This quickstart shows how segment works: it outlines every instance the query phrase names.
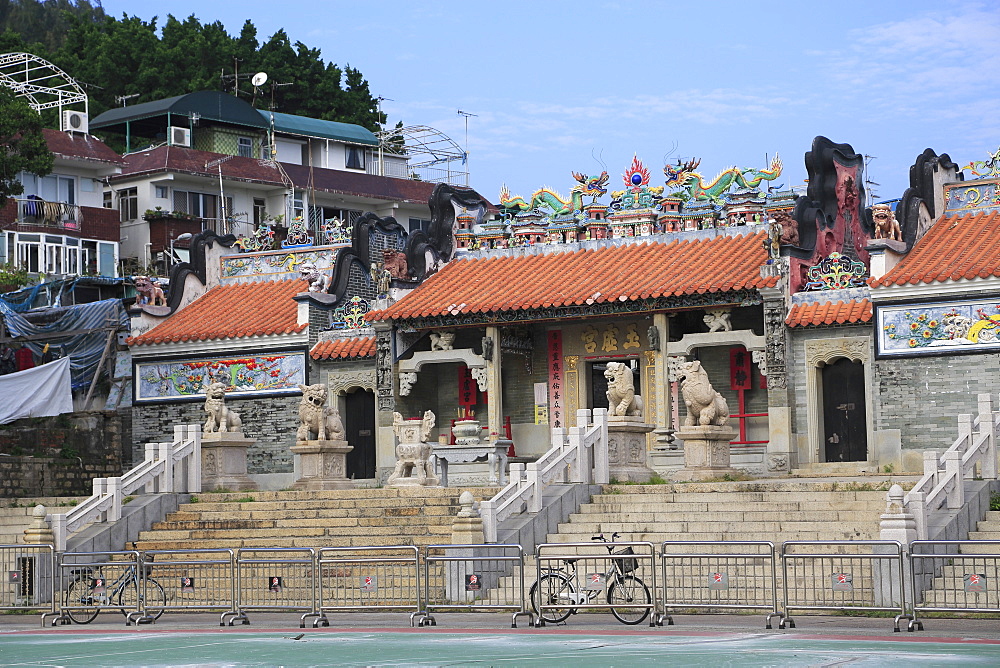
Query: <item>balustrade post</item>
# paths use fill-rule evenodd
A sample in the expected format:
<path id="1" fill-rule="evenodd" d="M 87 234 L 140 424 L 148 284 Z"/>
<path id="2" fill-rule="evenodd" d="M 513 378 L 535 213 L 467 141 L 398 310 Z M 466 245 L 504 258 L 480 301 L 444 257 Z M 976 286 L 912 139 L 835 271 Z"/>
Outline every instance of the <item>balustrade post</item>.
<path id="1" fill-rule="evenodd" d="M 604 408 L 594 409 L 593 417 L 594 425 L 600 429 L 593 446 L 593 475 L 592 482 L 596 484 L 609 484 L 610 476 L 608 442 L 608 410 Z"/>
<path id="2" fill-rule="evenodd" d="M 935 450 L 929 450 L 923 452 L 923 472 L 924 476 L 931 475 L 931 490 L 938 485 L 940 469 L 939 466 L 939 453 Z"/>
<path id="3" fill-rule="evenodd" d="M 527 482 L 531 487 L 527 509 L 529 513 L 537 513 L 541 511 L 542 505 L 542 492 L 540 483 L 538 477 L 537 462 L 532 462 L 527 464 L 526 470 Z"/>
<path id="4" fill-rule="evenodd" d="M 144 449 L 144 461 L 148 462 L 155 461 L 156 457 L 157 449 L 157 444 L 150 442 L 145 444 Z"/>
<path id="5" fill-rule="evenodd" d="M 906 507 L 914 517 L 917 540 L 928 540 L 927 514 L 925 496 L 925 492 L 909 492 L 906 496 Z"/>
<path id="6" fill-rule="evenodd" d="M 550 444 L 552 448 L 561 448 L 565 445 L 566 431 L 565 426 L 551 429 L 551 442 Z"/>
<path id="7" fill-rule="evenodd" d="M 564 481 L 573 483 L 586 482 L 590 475 L 585 476 L 582 469 L 584 464 L 584 449 L 583 445 L 584 439 L 585 427 L 578 426 L 570 428 L 568 436 L 568 449 L 572 452 L 568 475 L 568 479 L 565 478 L 566 472 L 564 467 Z"/>
<path id="8" fill-rule="evenodd" d="M 496 501 L 488 500 L 484 500 L 480 502 L 480 513 L 483 523 L 484 542 L 488 543 L 497 543 Z"/>
<path id="9" fill-rule="evenodd" d="M 189 425 L 189 437 L 193 442 L 193 447 L 187 461 L 187 493 L 198 493 L 202 491 L 202 474 L 201 465 L 202 459 L 201 450 L 202 430 L 200 425 Z"/>
<path id="10" fill-rule="evenodd" d="M 170 493 L 174 492 L 173 481 L 172 454 L 172 443 L 159 443 L 159 459 L 163 465 L 161 476 L 161 482 L 158 491 L 162 493 Z"/>
<path id="11" fill-rule="evenodd" d="M 998 479 L 998 468 L 996 442 L 996 414 L 992 409 L 991 396 L 986 393 L 978 394 L 978 402 L 980 433 L 984 433 L 987 437 L 981 462 L 981 475 L 984 480 Z"/>
<path id="12" fill-rule="evenodd" d="M 945 461 L 945 474 L 951 481 L 947 494 L 947 507 L 950 509 L 960 509 L 964 504 L 964 480 L 962 468 L 962 453 L 957 451 L 952 450 L 945 453 L 943 457 Z"/>
<path id="13" fill-rule="evenodd" d="M 47 518 L 50 522 L 54 538 L 54 548 L 56 552 L 65 552 L 66 548 L 67 538 L 66 517 L 65 513 L 60 513 L 51 515 Z"/>
<path id="14" fill-rule="evenodd" d="M 973 423 L 973 416 L 970 414 L 959 414 L 957 418 L 958 422 L 958 433 L 960 440 L 958 450 L 963 454 L 968 450 L 972 443 Z"/>
<path id="15" fill-rule="evenodd" d="M 107 515 L 107 521 L 112 522 L 117 521 L 121 519 L 122 507 L 121 477 L 113 477 L 107 479 L 107 491 L 112 500 Z"/>
<path id="16" fill-rule="evenodd" d="M 100 498 L 104 496 L 107 492 L 107 478 L 94 478 L 92 481 L 92 496 Z M 107 511 L 101 511 L 98 520 L 102 522 L 107 521 Z"/>

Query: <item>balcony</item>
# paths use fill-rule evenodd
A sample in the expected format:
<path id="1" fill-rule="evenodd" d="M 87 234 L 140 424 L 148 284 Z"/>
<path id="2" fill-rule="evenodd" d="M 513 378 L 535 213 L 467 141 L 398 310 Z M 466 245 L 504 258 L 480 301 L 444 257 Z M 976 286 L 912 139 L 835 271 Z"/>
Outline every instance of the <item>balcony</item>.
<path id="1" fill-rule="evenodd" d="M 46 228 L 52 230 L 80 231 L 83 223 L 83 207 L 73 204 L 47 201 L 37 198 L 14 199 L 16 211 L 13 228 L 19 231 L 35 231 L 39 228 Z"/>

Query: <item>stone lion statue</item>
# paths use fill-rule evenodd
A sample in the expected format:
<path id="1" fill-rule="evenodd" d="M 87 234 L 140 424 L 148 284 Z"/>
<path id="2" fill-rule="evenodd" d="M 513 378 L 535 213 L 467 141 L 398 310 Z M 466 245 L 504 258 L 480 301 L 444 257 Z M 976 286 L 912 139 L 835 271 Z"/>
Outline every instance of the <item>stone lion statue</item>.
<path id="1" fill-rule="evenodd" d="M 604 375 L 608 382 L 608 388 L 606 394 L 608 400 L 609 414 L 613 416 L 641 416 L 643 411 L 643 404 L 641 396 L 635 393 L 632 370 L 624 363 L 618 362 L 608 362 Z"/>
<path id="2" fill-rule="evenodd" d="M 720 331 L 732 331 L 731 314 L 728 309 L 708 309 L 703 317 L 703 321 L 709 329 L 709 333 Z"/>
<path id="3" fill-rule="evenodd" d="M 164 292 L 154 280 L 147 276 L 136 276 L 134 279 L 134 286 L 138 294 L 137 301 L 138 304 L 154 306 L 166 306 L 166 301 Z"/>
<path id="4" fill-rule="evenodd" d="M 326 292 L 330 286 L 331 282 L 330 276 L 323 272 L 312 262 L 306 262 L 299 266 L 299 272 L 301 277 L 308 281 L 308 292 Z"/>
<path id="5" fill-rule="evenodd" d="M 206 389 L 206 397 L 204 408 L 208 416 L 203 427 L 203 433 L 208 434 L 217 432 L 222 433 L 228 432 L 242 435 L 242 423 L 240 415 L 225 405 L 225 399 L 226 385 L 221 382 L 211 382 Z"/>
<path id="6" fill-rule="evenodd" d="M 450 330 L 435 332 L 430 332 L 430 347 L 431 351 L 440 351 L 453 350 L 456 333 Z"/>
<path id="7" fill-rule="evenodd" d="M 313 440 L 314 434 L 316 440 L 345 440 L 345 431 L 338 409 L 327 406 L 328 389 L 325 384 L 321 383 L 307 386 L 297 385 L 303 393 L 299 406 L 299 413 L 300 425 L 297 430 L 296 438 L 298 442 Z"/>
<path id="8" fill-rule="evenodd" d="M 897 241 L 902 241 L 902 235 L 900 226 L 891 208 L 888 204 L 877 204 L 872 207 L 872 216 L 875 228 L 875 239 L 889 239 Z"/>
<path id="9" fill-rule="evenodd" d="M 688 410 L 684 426 L 722 426 L 728 422 L 729 414 L 728 404 L 725 398 L 713 388 L 700 362 L 696 360 L 681 364 L 678 368 L 677 376 L 681 383 L 680 387 L 684 402 Z"/>
<path id="10" fill-rule="evenodd" d="M 397 279 L 404 279 L 408 278 L 408 265 L 405 253 L 392 249 L 383 249 L 383 266 L 384 270 L 388 271 L 391 277 Z"/>

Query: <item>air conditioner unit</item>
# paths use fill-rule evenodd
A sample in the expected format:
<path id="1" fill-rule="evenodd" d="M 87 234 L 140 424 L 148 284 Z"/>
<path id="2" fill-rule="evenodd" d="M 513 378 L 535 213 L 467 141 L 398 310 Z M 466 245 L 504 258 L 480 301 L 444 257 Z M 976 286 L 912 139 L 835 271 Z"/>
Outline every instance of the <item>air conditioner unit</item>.
<path id="1" fill-rule="evenodd" d="M 69 110 L 62 111 L 62 130 L 68 132 L 76 132 L 85 134 L 89 132 L 89 120 L 87 114 L 79 111 Z"/>
<path id="2" fill-rule="evenodd" d="M 191 129 L 182 127 L 172 126 L 169 129 L 169 144 L 173 146 L 187 147 L 191 147 Z"/>

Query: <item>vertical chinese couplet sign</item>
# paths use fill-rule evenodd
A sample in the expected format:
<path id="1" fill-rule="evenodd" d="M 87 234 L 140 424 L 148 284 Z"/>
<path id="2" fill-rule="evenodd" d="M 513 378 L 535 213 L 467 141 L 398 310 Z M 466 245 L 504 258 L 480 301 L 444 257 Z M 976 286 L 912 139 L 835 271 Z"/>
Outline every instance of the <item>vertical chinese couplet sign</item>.
<path id="1" fill-rule="evenodd" d="M 737 346 L 730 349 L 730 378 L 731 390 L 747 390 L 751 389 L 751 356 L 747 350 L 741 346 Z"/>
<path id="2" fill-rule="evenodd" d="M 548 350 L 549 408 L 549 426 L 556 428 L 565 426 L 564 413 L 564 402 L 563 339 L 561 330 L 552 330 L 547 333 Z"/>
<path id="3" fill-rule="evenodd" d="M 475 379 L 471 374 L 471 370 L 463 365 L 459 367 L 459 405 L 463 407 L 475 407 L 478 403 L 478 386 Z"/>

